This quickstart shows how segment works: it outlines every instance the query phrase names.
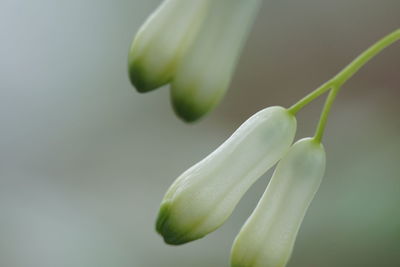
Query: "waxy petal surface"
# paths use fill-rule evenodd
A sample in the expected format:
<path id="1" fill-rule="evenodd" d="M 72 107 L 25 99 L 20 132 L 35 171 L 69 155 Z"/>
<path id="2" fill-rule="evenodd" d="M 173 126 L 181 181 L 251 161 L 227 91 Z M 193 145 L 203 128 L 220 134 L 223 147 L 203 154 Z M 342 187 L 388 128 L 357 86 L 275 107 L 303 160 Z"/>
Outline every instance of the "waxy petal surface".
<path id="1" fill-rule="evenodd" d="M 183 173 L 171 186 L 163 199 L 157 221 L 157 231 L 163 236 L 165 241 L 170 244 L 182 244 L 202 237 L 218 228 L 228 218 L 239 201 L 251 185 L 263 174 L 269 169 L 286 153 L 293 141 L 296 129 L 296 118 L 282 107 L 270 107 L 255 114 L 239 127 L 229 139 L 208 156 Z"/>

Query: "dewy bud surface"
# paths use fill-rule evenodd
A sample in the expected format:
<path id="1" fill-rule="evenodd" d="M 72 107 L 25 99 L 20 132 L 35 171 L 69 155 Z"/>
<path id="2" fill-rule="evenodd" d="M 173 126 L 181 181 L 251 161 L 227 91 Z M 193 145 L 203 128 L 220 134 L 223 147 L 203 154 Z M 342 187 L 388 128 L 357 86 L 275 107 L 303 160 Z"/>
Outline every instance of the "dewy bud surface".
<path id="1" fill-rule="evenodd" d="M 198 239 L 215 230 L 228 218 L 239 201 L 251 185 L 286 153 L 293 141 L 296 129 L 296 118 L 282 107 L 271 107 L 260 111 L 251 117 L 236 130 L 232 136 L 213 152 L 204 159 L 187 170 L 172 184 L 162 201 L 157 221 L 157 230 L 164 238 L 165 242 L 177 245 Z"/>
<path id="2" fill-rule="evenodd" d="M 247 221 L 236 238 L 232 248 L 231 263 L 231 267 L 284 267 L 289 260 L 298 231 L 307 209 L 320 185 L 325 169 L 325 154 L 324 149 L 321 144 L 310 138 L 306 138 L 296 142 L 286 155 L 279 163 L 264 194 L 252 214 Z"/>
<path id="3" fill-rule="evenodd" d="M 139 92 L 144 92 L 152 90 L 169 83 L 175 71 L 178 62 L 192 42 L 205 17 L 206 12 L 210 4 L 210 0 L 165 0 L 161 5 L 147 20 L 139 30 L 133 41 L 129 56 L 129 71 L 131 82 Z"/>
<path id="4" fill-rule="evenodd" d="M 174 77 L 171 84 L 171 97 L 176 114 L 187 121 L 195 121 L 211 110 L 218 104 L 225 93 L 230 83 L 239 56 L 252 24 L 262 1 L 260 0 L 214 0 L 212 6 L 207 14 L 207 17 L 192 45 L 178 66 Z"/>

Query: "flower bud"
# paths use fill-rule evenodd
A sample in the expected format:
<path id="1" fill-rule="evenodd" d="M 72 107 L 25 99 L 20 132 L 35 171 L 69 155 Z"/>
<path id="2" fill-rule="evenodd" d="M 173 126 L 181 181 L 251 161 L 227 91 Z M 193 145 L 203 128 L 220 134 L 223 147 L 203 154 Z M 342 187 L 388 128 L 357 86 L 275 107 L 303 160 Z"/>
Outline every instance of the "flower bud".
<path id="1" fill-rule="evenodd" d="M 233 1 L 231 0 L 212 1 L 214 2 L 204 23 L 190 48 L 184 56 L 178 66 L 174 77 L 171 84 L 171 97 L 175 112 L 180 117 L 186 121 L 195 121 L 211 110 L 218 104 L 225 93 L 230 83 L 239 56 L 261 2 L 260 0 Z"/>
<path id="2" fill-rule="evenodd" d="M 171 98 L 176 114 L 186 121 L 195 121 L 215 107 L 220 101 L 228 87 L 239 55 L 261 2 L 261 0 L 170 0 L 165 0 L 162 4 L 148 19 L 139 30 L 132 44 L 129 56 L 129 71 L 131 82 L 139 92 L 146 92 L 171 82 Z"/>
<path id="3" fill-rule="evenodd" d="M 129 71 L 131 82 L 139 92 L 146 92 L 157 88 L 168 83 L 171 80 L 176 68 L 177 63 L 193 40 L 204 19 L 210 0 L 165 0 L 161 5 L 148 19 L 139 30 L 133 41 L 129 55 Z"/>
<path id="4" fill-rule="evenodd" d="M 283 107 L 271 107 L 260 111 L 251 117 L 236 130 L 233 135 L 212 153 L 179 176 L 168 190 L 161 204 L 156 226 L 158 232 L 163 236 L 166 243 L 178 245 L 200 238 L 217 229 L 228 218 L 239 201 L 251 185 L 286 153 L 292 143 L 296 129 L 296 118 Z"/>
<path id="5" fill-rule="evenodd" d="M 307 209 L 315 194 L 318 189 L 324 173 L 325 167 L 325 152 L 323 146 L 318 142 L 311 138 L 307 138 L 296 142 L 286 155 L 279 163 L 266 190 L 257 206 L 237 236 L 233 245 L 231 257 L 231 267 L 284 267 L 289 260 L 298 231 Z"/>

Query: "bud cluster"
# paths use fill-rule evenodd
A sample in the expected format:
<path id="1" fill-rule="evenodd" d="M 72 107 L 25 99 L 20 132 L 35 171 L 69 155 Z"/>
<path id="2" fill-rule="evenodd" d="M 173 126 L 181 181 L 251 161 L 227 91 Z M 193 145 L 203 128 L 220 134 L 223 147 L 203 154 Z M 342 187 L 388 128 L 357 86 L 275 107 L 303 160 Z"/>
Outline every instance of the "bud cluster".
<path id="1" fill-rule="evenodd" d="M 180 245 L 203 237 L 219 228 L 229 217 L 242 197 L 257 179 L 277 164 L 267 188 L 253 212 L 236 237 L 231 252 L 231 267 L 284 267 L 289 261 L 300 225 L 324 175 L 325 167 L 325 152 L 321 142 L 330 109 L 342 85 L 367 62 L 385 48 L 400 39 L 400 28 L 369 48 L 333 78 L 315 90 L 288 109 L 277 106 L 266 108 L 256 113 L 246 121 L 222 144 L 213 152 L 179 176 L 167 191 L 162 201 L 155 228 L 168 244 Z M 160 7 L 153 13 L 141 28 L 134 39 L 129 56 L 129 72 L 131 81 L 139 92 L 147 92 L 167 84 L 171 85 L 171 99 L 176 114 L 187 122 L 195 121 L 214 108 L 219 102 L 228 88 L 239 54 L 262 0 L 164 0 Z M 293 144 L 296 131 L 296 113 L 309 103 L 329 91 L 314 137 L 301 139 Z"/>
<path id="2" fill-rule="evenodd" d="M 260 4 L 262 0 L 165 0 L 161 5 L 148 19 L 139 30 L 133 41 L 129 55 L 129 72 L 131 81 L 139 92 L 148 92 L 167 84 L 171 85 L 171 99 L 176 114 L 184 120 L 189 122 L 197 120 L 215 107 L 223 97 L 229 85 L 240 52 Z"/>
<path id="3" fill-rule="evenodd" d="M 260 111 L 246 121 L 221 145 L 212 153 L 179 176 L 167 191 L 161 205 L 156 226 L 157 230 L 168 244 L 177 245 L 198 239 L 212 232 L 222 225 L 231 214 L 239 201 L 254 182 L 278 162 L 275 172 L 260 202 L 239 233 L 233 245 L 231 259 L 232 266 L 243 267 L 271 267 L 284 266 L 289 259 L 300 224 L 324 174 L 325 164 L 325 153 L 321 144 L 313 138 L 303 139 L 292 145 L 296 130 L 296 119 L 288 110 L 281 107 L 271 107 Z"/>

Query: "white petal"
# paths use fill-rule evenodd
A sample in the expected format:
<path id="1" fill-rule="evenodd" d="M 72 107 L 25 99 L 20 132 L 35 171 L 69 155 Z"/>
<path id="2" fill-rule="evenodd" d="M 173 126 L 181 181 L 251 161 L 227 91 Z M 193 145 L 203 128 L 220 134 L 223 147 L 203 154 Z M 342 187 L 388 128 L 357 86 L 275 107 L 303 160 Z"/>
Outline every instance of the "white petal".
<path id="1" fill-rule="evenodd" d="M 189 48 L 182 61 L 178 66 L 177 70 L 171 85 L 171 95 L 174 107 L 177 115 L 188 121 L 194 121 L 212 109 L 220 101 L 228 87 L 235 68 L 235 66 L 256 14 L 260 6 L 261 0 L 215 0 L 206 19 L 194 41 L 192 47 Z"/>
<path id="2" fill-rule="evenodd" d="M 318 189 L 324 174 L 325 166 L 325 153 L 322 145 L 313 139 L 308 138 L 296 142 L 284 158 L 280 161 L 264 195 L 236 238 L 232 248 L 231 263 L 231 267 L 284 267 L 289 260 L 298 231 L 307 209 L 315 194 Z"/>
<path id="3" fill-rule="evenodd" d="M 145 92 L 156 88 L 168 83 L 171 79 L 176 67 L 178 61 L 187 48 L 191 43 L 205 17 L 206 12 L 209 8 L 210 0 L 165 0 L 161 5 L 148 19 L 140 29 L 133 42 L 129 56 L 130 79 L 139 91 Z"/>
<path id="4" fill-rule="evenodd" d="M 255 114 L 237 129 L 233 135 L 218 148 L 204 159 L 183 173 L 172 185 L 167 192 L 162 202 L 157 223 L 157 230 L 164 238 L 167 243 L 174 244 L 180 244 L 200 238 L 218 228 L 230 215 L 240 199 L 252 184 L 281 158 L 289 148 L 293 140 L 296 129 L 296 122 L 295 117 L 282 107 L 270 107 Z"/>

